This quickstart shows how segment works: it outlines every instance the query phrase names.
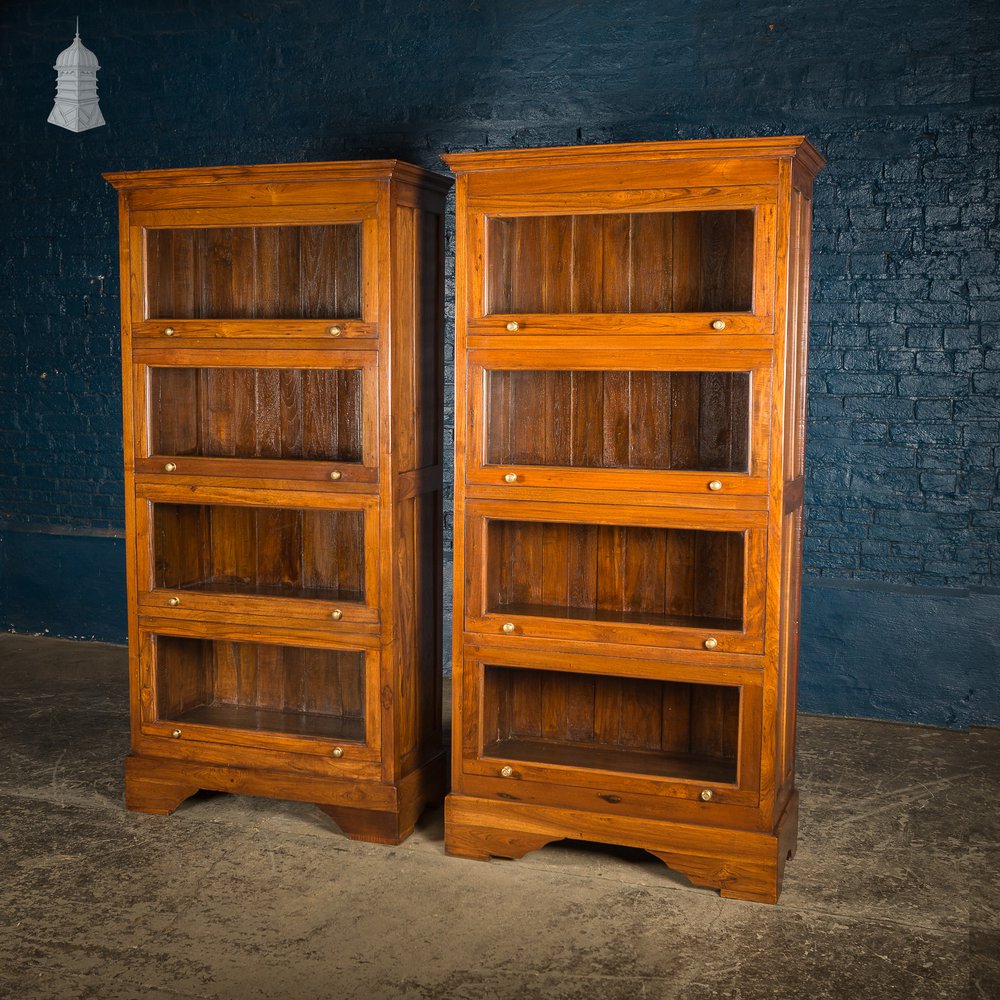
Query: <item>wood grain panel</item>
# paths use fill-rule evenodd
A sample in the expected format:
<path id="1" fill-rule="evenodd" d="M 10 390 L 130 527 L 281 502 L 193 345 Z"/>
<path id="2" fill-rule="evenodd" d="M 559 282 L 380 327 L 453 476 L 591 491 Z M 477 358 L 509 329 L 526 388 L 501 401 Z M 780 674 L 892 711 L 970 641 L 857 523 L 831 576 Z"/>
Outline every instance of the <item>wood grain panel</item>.
<path id="1" fill-rule="evenodd" d="M 147 229 L 146 286 L 149 318 L 173 319 L 357 319 L 361 316 L 360 224 L 273 226 L 237 226 L 193 229 Z"/>
<path id="2" fill-rule="evenodd" d="M 487 612 L 697 627 L 741 629 L 744 573 L 744 542 L 743 533 L 618 525 L 601 525 L 491 520 L 486 531 L 489 560 L 494 567 L 510 567 L 505 574 L 497 568 L 488 575 Z"/>
<path id="3" fill-rule="evenodd" d="M 751 419 L 749 372 L 698 372 L 493 369 L 486 371 L 486 463 L 493 465 L 528 465 L 573 468 L 628 469 L 662 471 L 748 472 Z M 542 420 L 524 419 L 524 414 L 538 414 Z"/>
<path id="4" fill-rule="evenodd" d="M 617 213 L 510 217 L 487 220 L 487 237 L 489 266 L 487 299 L 494 314 L 536 314 L 714 312 L 746 312 L 752 308 L 754 212 L 745 210 Z"/>
<path id="5" fill-rule="evenodd" d="M 219 505 L 159 503 L 153 504 L 154 586 L 217 593 L 324 599 L 362 600 L 364 595 L 363 512 L 355 511 L 310 510 Z"/>

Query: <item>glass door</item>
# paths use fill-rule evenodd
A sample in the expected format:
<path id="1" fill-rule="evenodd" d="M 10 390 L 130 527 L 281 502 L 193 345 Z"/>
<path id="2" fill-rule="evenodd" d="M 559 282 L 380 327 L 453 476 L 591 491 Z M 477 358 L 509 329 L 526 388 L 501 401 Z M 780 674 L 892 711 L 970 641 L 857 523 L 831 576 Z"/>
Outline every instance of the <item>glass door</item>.
<path id="1" fill-rule="evenodd" d="M 615 352 L 614 356 L 587 350 L 566 352 L 538 351 L 470 351 L 469 356 L 469 454 L 467 482 L 481 485 L 629 489 L 676 491 L 721 497 L 732 495 L 767 495 L 767 449 L 771 395 L 771 358 L 767 352 Z"/>
<path id="2" fill-rule="evenodd" d="M 138 545 L 139 612 L 183 618 L 190 616 L 206 621 L 253 621 L 259 618 L 324 624 L 339 631 L 376 631 L 378 619 L 377 498 L 355 495 L 328 497 L 321 494 L 285 492 L 265 496 L 250 490 L 195 488 L 179 493 L 176 488 L 143 487 L 137 499 L 137 532 L 147 543 Z"/>
<path id="3" fill-rule="evenodd" d="M 463 770 L 471 775 L 589 787 L 628 787 L 629 791 L 718 804 L 755 805 L 758 799 L 761 688 L 735 670 L 723 680 L 708 682 L 691 667 L 672 666 L 669 680 L 649 662 L 546 653 L 512 656 L 496 648 L 472 647 L 464 672 L 469 702 L 482 708 L 471 715 L 463 748 Z"/>
<path id="4" fill-rule="evenodd" d="M 242 351 L 238 365 L 229 362 L 226 352 L 202 352 L 182 349 L 146 350 L 135 370 L 136 469 L 139 474 L 184 476 L 317 481 L 329 484 L 371 483 L 377 481 L 377 354 L 366 352 L 298 352 L 294 353 Z"/>
<path id="5" fill-rule="evenodd" d="M 141 634 L 143 674 L 142 683 L 149 696 L 142 701 L 142 734 L 182 741 L 187 755 L 200 744 L 243 744 L 264 750 L 286 750 L 330 758 L 332 743 L 341 749 L 336 759 L 348 763 L 378 759 L 378 653 L 372 648 L 346 646 L 338 647 L 267 638 L 238 627 L 219 630 L 222 635 L 206 638 L 161 626 Z"/>
<path id="6" fill-rule="evenodd" d="M 331 342 L 376 336 L 375 258 L 377 241 L 374 205 L 347 205 L 340 207 L 296 207 L 240 209 L 134 211 L 129 239 L 144 251 L 133 255 L 131 318 L 135 337 L 181 343 L 194 339 L 249 337 L 283 340 L 313 338 Z"/>
<path id="7" fill-rule="evenodd" d="M 468 501 L 466 528 L 468 564 L 483 567 L 482 573 L 470 578 L 466 625 L 471 631 L 511 637 L 544 637 L 564 640 L 616 642 L 699 650 L 712 657 L 726 652 L 762 653 L 763 639 L 766 517 L 765 513 L 663 510 L 590 504 L 581 515 L 574 504 Z"/>
<path id="8" fill-rule="evenodd" d="M 472 282 L 469 334 L 515 334 L 520 338 L 534 334 L 642 335 L 647 334 L 769 334 L 773 331 L 775 218 L 772 190 L 732 188 L 723 191 L 701 190 L 570 194 L 560 199 L 563 211 L 540 212 L 538 199 L 503 198 L 503 208 L 489 206 L 472 220 L 471 245 L 482 261 L 482 282 Z"/>

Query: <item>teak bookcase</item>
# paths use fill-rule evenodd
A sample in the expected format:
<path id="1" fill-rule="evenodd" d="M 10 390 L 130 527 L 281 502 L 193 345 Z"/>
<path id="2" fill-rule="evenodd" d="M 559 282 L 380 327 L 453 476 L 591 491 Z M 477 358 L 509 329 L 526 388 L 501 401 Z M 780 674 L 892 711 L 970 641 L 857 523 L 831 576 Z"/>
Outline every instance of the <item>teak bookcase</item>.
<path id="1" fill-rule="evenodd" d="M 133 750 L 125 763 L 127 808 L 166 815 L 200 788 L 315 802 L 352 838 L 394 844 L 407 836 L 424 804 L 444 794 L 445 767 L 441 719 L 441 433 L 443 333 L 443 212 L 450 181 L 397 160 L 109 173 L 120 199 L 124 424 Z"/>
<path id="2" fill-rule="evenodd" d="M 543 149 L 450 155 L 443 158 L 458 176 L 456 296 L 455 707 L 452 792 L 446 800 L 446 847 L 454 856 L 515 858 L 556 839 L 575 838 L 644 848 L 701 885 L 718 887 L 724 895 L 774 903 L 796 838 L 797 802 L 793 767 L 800 570 L 811 190 L 823 160 L 803 137 Z"/>

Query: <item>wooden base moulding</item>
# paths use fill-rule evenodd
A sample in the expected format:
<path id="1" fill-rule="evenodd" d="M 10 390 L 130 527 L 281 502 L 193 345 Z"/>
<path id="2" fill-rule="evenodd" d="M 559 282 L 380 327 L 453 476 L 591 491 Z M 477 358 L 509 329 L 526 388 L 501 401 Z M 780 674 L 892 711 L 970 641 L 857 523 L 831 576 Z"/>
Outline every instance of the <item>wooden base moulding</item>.
<path id="1" fill-rule="evenodd" d="M 661 821 L 505 801 L 501 802 L 452 794 L 445 799 L 446 850 L 449 855 L 483 861 L 492 858 L 517 859 L 552 842 L 564 839 L 609 843 L 646 850 L 699 886 L 717 889 L 722 897 L 775 904 L 780 893 L 785 863 L 794 856 L 797 836 L 798 792 L 791 796 L 774 832 L 770 834 Z"/>
<path id="2" fill-rule="evenodd" d="M 331 818 L 349 839 L 391 845 L 399 844 L 411 834 L 417 820 L 426 806 L 440 801 L 445 791 L 447 757 L 442 753 L 405 777 L 396 785 L 385 785 L 225 765 L 198 764 L 131 755 L 125 761 L 125 800 L 128 811 L 169 816 L 187 799 L 202 790 L 285 799 L 313 803 Z"/>

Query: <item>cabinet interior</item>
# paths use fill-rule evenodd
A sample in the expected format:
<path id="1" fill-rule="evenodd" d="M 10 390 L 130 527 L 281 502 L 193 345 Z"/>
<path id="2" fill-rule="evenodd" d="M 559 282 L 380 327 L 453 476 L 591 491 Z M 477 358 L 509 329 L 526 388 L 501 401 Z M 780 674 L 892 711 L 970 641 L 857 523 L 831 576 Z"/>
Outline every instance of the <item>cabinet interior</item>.
<path id="1" fill-rule="evenodd" d="M 727 783 L 736 782 L 740 707 L 739 687 L 653 680 L 486 665 L 484 669 L 483 710 L 483 755 L 528 762 Z"/>
<path id="2" fill-rule="evenodd" d="M 747 312 L 753 305 L 754 212 L 750 210 L 712 210 L 488 218 L 487 223 L 487 310 L 492 313 L 630 313 Z"/>
<path id="3" fill-rule="evenodd" d="M 365 739 L 364 704 L 364 656 L 362 652 L 165 636 L 156 636 L 156 714 L 159 720 L 358 741 Z"/>
<path id="4" fill-rule="evenodd" d="M 152 454 L 215 457 L 303 459 L 361 463 L 362 459 L 362 372 L 358 369 L 318 369 L 155 367 L 150 369 L 149 393 Z"/>
<path id="5" fill-rule="evenodd" d="M 656 527 L 536 522 L 497 519 L 487 521 L 486 610 L 494 613 L 611 622 L 733 630 L 742 629 L 745 537 L 743 532 L 699 530 Z"/>
<path id="6" fill-rule="evenodd" d="M 356 601 L 364 601 L 364 512 L 157 502 L 153 506 L 152 521 L 154 582 L 156 587 L 249 595 Z"/>
<path id="7" fill-rule="evenodd" d="M 750 428 L 750 374 L 746 372 L 577 371 L 491 370 L 485 372 L 486 463 L 617 469 L 741 472 L 748 471 Z"/>
<path id="8" fill-rule="evenodd" d="M 146 300 L 148 318 L 203 319 L 254 319 L 361 318 L 361 225 L 353 223 L 336 225 L 246 226 L 203 228 L 166 228 L 146 230 Z"/>

